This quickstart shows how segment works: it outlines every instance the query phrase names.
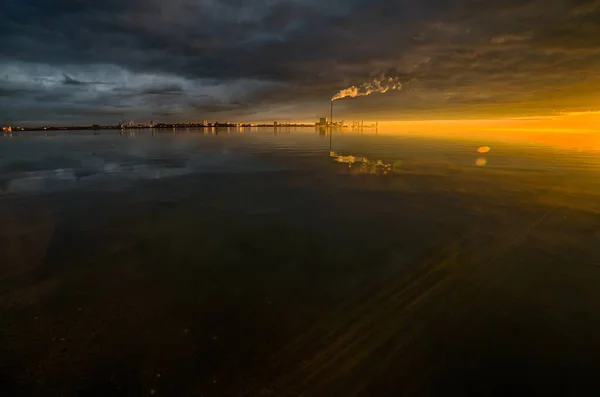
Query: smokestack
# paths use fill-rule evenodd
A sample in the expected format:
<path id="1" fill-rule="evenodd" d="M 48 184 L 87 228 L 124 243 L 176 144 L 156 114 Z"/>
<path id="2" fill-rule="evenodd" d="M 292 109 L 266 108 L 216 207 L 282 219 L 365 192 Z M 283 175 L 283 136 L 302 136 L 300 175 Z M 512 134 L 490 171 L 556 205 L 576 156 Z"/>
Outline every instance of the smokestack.
<path id="1" fill-rule="evenodd" d="M 330 121 L 330 125 L 331 123 L 329 134 L 330 132 L 330 153 L 332 150 L 332 144 L 333 126 L 333 107 L 334 101 L 332 98 L 331 102 L 331 106 Z"/>
<path id="2" fill-rule="evenodd" d="M 330 121 L 331 125 L 333 125 L 333 106 L 334 102 L 335 101 L 331 100 L 331 106 Z"/>

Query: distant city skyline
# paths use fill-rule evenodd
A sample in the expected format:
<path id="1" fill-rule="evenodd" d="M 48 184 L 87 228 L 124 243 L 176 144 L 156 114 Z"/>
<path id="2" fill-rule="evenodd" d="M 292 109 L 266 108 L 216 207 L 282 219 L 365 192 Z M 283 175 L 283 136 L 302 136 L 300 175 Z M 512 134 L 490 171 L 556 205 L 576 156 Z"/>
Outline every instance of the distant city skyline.
<path id="1" fill-rule="evenodd" d="M 115 124 L 123 120 L 175 122 L 197 122 L 205 119 L 236 122 L 312 122 L 328 115 L 329 99 L 339 91 L 385 76 L 403 87 L 380 95 L 340 100 L 336 102 L 336 119 L 413 123 L 424 120 L 480 120 L 502 125 L 510 119 L 511 128 L 600 129 L 598 94 L 600 87 L 600 3 L 596 0 L 447 1 L 295 0 L 261 0 L 248 3 L 230 0 L 151 0 L 141 3 L 136 0 L 110 1 L 4 0 L 0 18 L 0 125 L 74 125 Z"/>

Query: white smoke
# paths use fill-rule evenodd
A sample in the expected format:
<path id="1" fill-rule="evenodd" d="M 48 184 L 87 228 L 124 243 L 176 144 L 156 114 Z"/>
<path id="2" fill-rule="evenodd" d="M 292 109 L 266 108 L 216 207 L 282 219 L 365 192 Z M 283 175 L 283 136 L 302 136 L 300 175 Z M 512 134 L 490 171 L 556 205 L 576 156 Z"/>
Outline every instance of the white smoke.
<path id="1" fill-rule="evenodd" d="M 390 77 L 382 77 L 384 76 L 358 86 L 352 86 L 342 90 L 334 96 L 332 97 L 332 101 L 348 97 L 368 96 L 373 93 L 385 93 L 391 90 L 401 90 L 403 86 L 399 79 Z"/>

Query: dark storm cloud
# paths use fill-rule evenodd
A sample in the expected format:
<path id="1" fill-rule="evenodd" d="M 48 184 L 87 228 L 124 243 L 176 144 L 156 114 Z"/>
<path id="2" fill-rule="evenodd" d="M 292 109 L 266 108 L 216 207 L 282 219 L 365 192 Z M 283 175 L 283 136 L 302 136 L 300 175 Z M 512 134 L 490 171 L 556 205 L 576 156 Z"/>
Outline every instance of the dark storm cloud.
<path id="1" fill-rule="evenodd" d="M 111 84 L 111 83 L 95 81 L 84 81 L 78 80 L 64 73 L 63 74 L 63 78 L 64 76 L 63 83 L 65 85 L 83 86 L 88 85 L 98 85 Z"/>
<path id="2" fill-rule="evenodd" d="M 107 0 L 4 0 L 0 6 L 0 118 L 8 121 L 77 119 L 76 114 L 112 121 L 115 116 L 148 118 L 157 114 L 186 119 L 246 116 L 271 118 L 275 111 L 288 118 L 314 117 L 333 94 L 344 87 L 384 73 L 406 81 L 405 91 L 344 102 L 339 107 L 357 114 L 389 118 L 453 112 L 496 112 L 519 113 L 519 104 L 560 92 L 567 107 L 572 85 L 594 78 L 600 64 L 600 1 L 596 0 L 339 0 Z M 553 112 L 555 104 L 539 103 L 543 111 Z M 55 98 L 53 104 L 43 98 Z"/>

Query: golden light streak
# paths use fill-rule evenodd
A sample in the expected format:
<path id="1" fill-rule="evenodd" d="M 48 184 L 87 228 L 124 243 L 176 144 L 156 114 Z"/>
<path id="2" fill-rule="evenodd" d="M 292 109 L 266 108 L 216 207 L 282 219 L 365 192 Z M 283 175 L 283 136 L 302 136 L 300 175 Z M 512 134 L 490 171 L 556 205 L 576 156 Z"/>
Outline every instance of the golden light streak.
<path id="1" fill-rule="evenodd" d="M 380 123 L 380 133 L 411 134 L 471 141 L 480 143 L 477 147 L 490 145 L 492 140 L 505 142 L 549 146 L 557 149 L 591 151 L 600 151 L 600 111 L 590 110 L 591 111 L 564 112 L 549 116 L 537 116 L 510 118 L 485 119 L 445 120 L 412 120 Z"/>

